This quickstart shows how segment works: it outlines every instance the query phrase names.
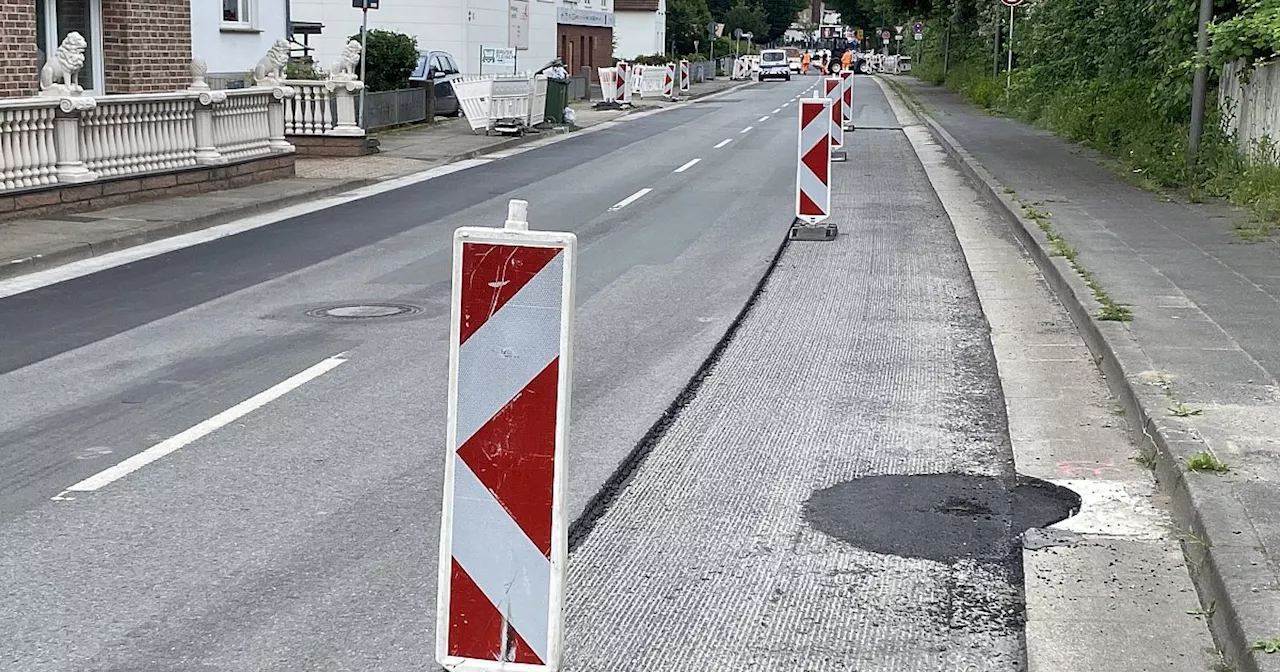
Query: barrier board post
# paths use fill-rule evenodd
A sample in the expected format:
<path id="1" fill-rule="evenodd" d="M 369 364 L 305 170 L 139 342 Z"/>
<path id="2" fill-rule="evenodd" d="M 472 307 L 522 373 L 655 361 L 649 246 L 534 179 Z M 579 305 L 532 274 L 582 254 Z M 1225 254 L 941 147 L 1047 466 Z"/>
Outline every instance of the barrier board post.
<path id="1" fill-rule="evenodd" d="M 666 99 L 672 101 L 677 100 L 678 94 L 678 85 L 676 81 L 677 73 L 676 65 L 673 63 L 667 63 L 665 69 L 663 94 Z"/>
<path id="2" fill-rule="evenodd" d="M 840 73 L 842 80 L 842 110 L 843 130 L 847 131 L 851 131 L 855 130 L 853 118 L 853 99 L 854 71 L 847 69 Z"/>
<path id="3" fill-rule="evenodd" d="M 847 153 L 844 148 L 843 131 L 843 123 L 841 83 L 841 77 L 824 77 L 824 91 L 827 98 L 831 101 L 830 120 L 832 161 L 843 162 L 847 160 Z"/>
<path id="4" fill-rule="evenodd" d="M 690 63 L 686 60 L 679 61 L 680 75 L 680 84 L 679 89 L 681 93 L 688 93 L 691 88 L 691 82 Z"/>
<path id="5" fill-rule="evenodd" d="M 462 227 L 455 231 L 453 249 L 447 442 L 437 601 L 436 661 L 450 672 L 511 671 L 556 672 L 562 664 L 567 537 L 565 457 L 571 383 L 572 327 L 577 240 L 573 233 L 528 230 L 527 201 L 511 200 L 506 228 Z"/>
<path id="6" fill-rule="evenodd" d="M 799 112 L 799 132 L 796 189 L 796 216 L 789 233 L 791 240 L 833 240 L 839 233 L 835 224 L 825 223 L 830 214 L 830 186 L 832 153 L 830 148 L 832 100 L 826 97 L 800 99 Z"/>

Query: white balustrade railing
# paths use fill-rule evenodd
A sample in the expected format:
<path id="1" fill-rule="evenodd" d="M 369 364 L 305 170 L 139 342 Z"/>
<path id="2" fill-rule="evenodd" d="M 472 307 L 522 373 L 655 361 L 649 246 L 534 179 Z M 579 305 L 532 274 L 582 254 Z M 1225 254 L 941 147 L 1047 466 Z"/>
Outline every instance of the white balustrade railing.
<path id="1" fill-rule="evenodd" d="M 298 92 L 285 106 L 285 130 L 288 135 L 324 135 L 336 126 L 336 113 L 334 109 L 334 96 L 325 86 L 325 82 L 320 80 L 289 80 L 285 83 Z"/>
<path id="2" fill-rule="evenodd" d="M 196 97 L 184 92 L 115 96 L 99 98 L 95 107 L 82 113 L 79 124 L 80 156 L 87 170 L 101 177 L 112 177 L 178 169 L 196 165 L 194 121 L 197 102 Z"/>
<path id="3" fill-rule="evenodd" d="M 269 154 L 271 137 L 268 110 L 272 100 L 272 89 L 242 89 L 227 91 L 225 104 L 213 107 L 213 126 L 214 146 L 218 153 L 230 160 L 236 160 Z"/>
<path id="4" fill-rule="evenodd" d="M 193 90 L 165 93 L 111 96 L 51 95 L 19 99 L 0 99 L 0 193 L 49 185 L 90 182 L 94 180 L 177 170 L 202 165 L 213 165 L 294 151 L 285 138 L 285 106 L 295 91 L 282 85 L 225 91 Z"/>
<path id="5" fill-rule="evenodd" d="M 56 183 L 55 120 L 58 103 L 57 99 L 38 98 L 19 100 L 0 108 L 0 190 L 11 190 Z"/>
<path id="6" fill-rule="evenodd" d="M 355 99 L 363 85 L 359 80 L 330 79 L 326 80 L 285 80 L 284 85 L 295 90 L 297 94 L 284 105 L 285 132 L 290 135 L 317 136 L 363 136 L 365 131 L 357 125 Z"/>

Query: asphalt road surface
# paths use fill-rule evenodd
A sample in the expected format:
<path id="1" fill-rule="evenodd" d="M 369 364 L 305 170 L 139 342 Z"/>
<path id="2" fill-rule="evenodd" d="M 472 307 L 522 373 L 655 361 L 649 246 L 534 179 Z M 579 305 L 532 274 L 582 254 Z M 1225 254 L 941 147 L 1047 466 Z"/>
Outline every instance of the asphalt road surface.
<path id="1" fill-rule="evenodd" d="M 817 78 L 758 84 L 398 190 L 0 300 L 0 671 L 433 670 L 436 564 L 445 428 L 450 238 L 457 225 L 502 225 L 510 197 L 529 200 L 531 227 L 576 232 L 580 242 L 568 503 L 576 520 L 715 348 L 774 260 L 792 217 L 797 96 Z M 821 483 L 791 478 L 781 502 L 885 465 L 1008 476 L 1008 456 L 990 435 L 1004 430 L 982 368 L 991 356 L 953 236 L 899 132 L 889 107 L 875 84 L 859 78 L 857 122 L 873 145 L 844 168 L 866 180 L 863 197 L 844 197 L 850 212 L 875 213 L 871 238 L 845 238 L 817 262 L 787 250 L 775 279 L 786 293 L 765 293 L 716 371 L 673 428 L 720 419 L 736 430 L 710 438 L 673 430 L 658 443 L 631 485 L 575 546 L 568 663 L 580 670 L 685 669 L 673 653 L 657 660 L 644 649 L 696 650 L 696 631 L 675 634 L 646 626 L 668 611 L 649 609 L 661 593 L 625 591 L 612 603 L 599 591 L 648 573 L 657 581 L 711 540 L 694 537 L 734 523 L 729 517 L 644 528 L 674 510 L 652 489 L 671 487 L 688 504 L 727 516 L 707 495 L 715 489 L 716 465 L 670 463 L 670 451 L 723 450 L 764 437 L 775 413 L 799 410 L 751 405 L 809 379 L 818 410 L 833 388 L 884 398 L 867 434 L 854 441 L 847 426 L 829 439 L 850 443 Z M 877 564 L 892 585 L 867 612 L 842 601 L 841 629 L 814 630 L 737 661 L 780 670 L 821 655 L 830 669 L 927 669 L 934 661 L 1006 663 L 1017 656 L 1016 623 L 952 637 L 950 619 L 966 607 L 1002 620 L 1017 578 L 990 564 L 931 574 L 915 561 Z M 803 286 L 804 263 L 866 281 L 811 305 L 830 314 L 814 331 L 833 338 L 787 340 L 801 298 L 823 289 Z M 104 471 L 267 390 L 282 391 L 269 402 L 137 469 Z M 308 310 L 375 302 L 407 303 L 416 314 L 350 321 L 311 317 Z M 842 667 L 846 644 L 814 643 L 817 635 L 871 637 L 896 627 L 871 650 L 886 666 Z M 721 581 L 697 603 L 665 595 L 681 613 L 773 598 L 733 593 L 754 583 Z M 771 492 L 774 474 L 764 465 L 728 470 L 740 506 Z M 867 560 L 839 558 L 839 543 L 810 530 L 798 551 L 827 553 L 827 569 L 839 573 Z M 801 367 L 832 355 L 855 372 L 843 379 L 813 378 Z M 979 396 L 989 424 L 977 438 L 960 410 L 969 393 Z M 958 366 L 969 372 L 968 388 L 943 385 L 943 374 Z M 748 365 L 766 355 L 802 366 L 782 371 Z M 922 221 L 929 225 L 907 240 L 895 240 L 895 228 Z M 101 489 L 68 492 L 69 487 L 102 472 Z M 916 269 L 914 284 L 876 264 Z M 712 618 L 739 638 L 748 625 Z M 672 555 L 657 552 L 671 535 L 679 535 Z M 797 520 L 772 531 L 800 535 Z M 968 646 L 972 655 L 946 655 L 951 646 Z M 733 534 L 714 543 L 747 543 Z"/>

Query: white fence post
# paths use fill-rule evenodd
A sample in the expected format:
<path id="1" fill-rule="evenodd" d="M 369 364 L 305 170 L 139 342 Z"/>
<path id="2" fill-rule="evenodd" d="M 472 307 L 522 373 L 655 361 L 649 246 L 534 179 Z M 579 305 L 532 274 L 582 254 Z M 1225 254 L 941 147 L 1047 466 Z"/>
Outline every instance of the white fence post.
<path id="1" fill-rule="evenodd" d="M 271 98 L 268 104 L 268 124 L 269 130 L 268 145 L 273 151 L 282 152 L 292 151 L 294 147 L 285 139 L 285 115 L 284 108 L 286 100 L 293 98 L 296 92 L 292 87 L 282 85 L 273 88 Z"/>
<path id="2" fill-rule="evenodd" d="M 359 81 L 337 81 L 331 80 L 325 82 L 325 89 L 333 94 L 335 99 L 337 122 L 334 128 L 325 134 L 335 136 L 362 136 L 365 132 L 362 127 L 357 123 L 355 109 L 355 98 L 354 94 L 364 88 L 364 83 Z"/>
<path id="3" fill-rule="evenodd" d="M 58 183 L 80 183 L 98 179 L 97 173 L 88 170 L 81 156 L 79 126 L 82 111 L 96 108 L 96 100 L 92 98 L 73 97 L 61 99 L 55 118 L 54 150 L 56 157 L 56 174 Z"/>

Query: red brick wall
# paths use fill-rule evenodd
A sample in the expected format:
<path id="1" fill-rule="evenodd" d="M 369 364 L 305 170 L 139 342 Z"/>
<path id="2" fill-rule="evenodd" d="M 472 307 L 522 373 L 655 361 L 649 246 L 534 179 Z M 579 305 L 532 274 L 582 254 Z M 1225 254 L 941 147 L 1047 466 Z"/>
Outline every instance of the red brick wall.
<path id="1" fill-rule="evenodd" d="M 35 95 L 38 91 L 38 73 L 37 68 L 35 3 L 31 0 L 0 0 L 0 97 L 19 97 Z"/>
<path id="2" fill-rule="evenodd" d="M 191 37 L 190 0 L 103 0 L 103 31 L 106 93 L 111 94 L 138 93 L 185 89 L 190 83 Z M 0 0 L 0 2 L 12 2 L 16 0 Z"/>
<path id="3" fill-rule="evenodd" d="M 609 67 L 612 63 L 612 29 L 605 27 L 594 27 L 558 24 L 557 47 L 557 56 L 564 61 L 566 67 L 572 75 L 579 76 L 582 67 L 591 67 L 591 81 L 598 82 L 597 67 Z"/>

